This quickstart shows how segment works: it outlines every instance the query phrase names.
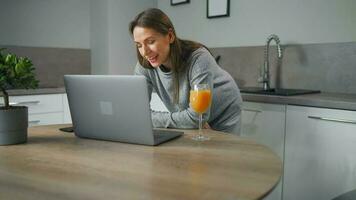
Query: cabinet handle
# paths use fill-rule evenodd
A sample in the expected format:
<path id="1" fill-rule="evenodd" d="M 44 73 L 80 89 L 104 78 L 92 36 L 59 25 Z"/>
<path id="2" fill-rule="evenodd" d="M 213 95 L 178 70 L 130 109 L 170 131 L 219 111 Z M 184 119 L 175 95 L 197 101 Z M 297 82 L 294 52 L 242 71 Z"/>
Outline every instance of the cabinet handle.
<path id="1" fill-rule="evenodd" d="M 260 113 L 263 111 L 252 109 L 243 109 L 243 111 L 255 112 L 256 113 Z"/>
<path id="2" fill-rule="evenodd" d="M 28 122 L 30 123 L 28 124 L 39 124 L 40 122 L 40 120 L 33 120 Z"/>
<path id="3" fill-rule="evenodd" d="M 325 117 L 312 116 L 308 116 L 308 118 L 320 120 L 329 121 L 336 122 L 347 123 L 352 124 L 356 124 L 356 121 L 352 120 L 344 119 L 331 118 Z"/>
<path id="4" fill-rule="evenodd" d="M 13 105 L 17 105 L 17 103 L 11 102 L 9 102 L 9 105 L 12 106 Z M 4 106 L 5 104 L 4 103 L 0 103 L 0 106 Z"/>
<path id="5" fill-rule="evenodd" d="M 11 103 L 14 105 L 35 105 L 40 104 L 40 101 L 24 101 L 22 102 L 17 102 Z"/>

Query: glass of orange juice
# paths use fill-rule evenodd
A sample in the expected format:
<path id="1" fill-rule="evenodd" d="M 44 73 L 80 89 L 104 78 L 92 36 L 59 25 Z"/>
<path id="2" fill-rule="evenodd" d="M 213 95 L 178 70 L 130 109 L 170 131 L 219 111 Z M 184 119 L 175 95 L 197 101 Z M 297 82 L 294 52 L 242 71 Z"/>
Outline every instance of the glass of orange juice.
<path id="1" fill-rule="evenodd" d="M 190 104 L 192 108 L 199 116 L 199 134 L 194 136 L 193 139 L 198 141 L 202 141 L 209 140 L 209 137 L 206 136 L 202 134 L 202 123 L 203 125 L 202 115 L 209 109 L 211 102 L 211 90 L 208 84 L 196 84 L 190 92 Z"/>

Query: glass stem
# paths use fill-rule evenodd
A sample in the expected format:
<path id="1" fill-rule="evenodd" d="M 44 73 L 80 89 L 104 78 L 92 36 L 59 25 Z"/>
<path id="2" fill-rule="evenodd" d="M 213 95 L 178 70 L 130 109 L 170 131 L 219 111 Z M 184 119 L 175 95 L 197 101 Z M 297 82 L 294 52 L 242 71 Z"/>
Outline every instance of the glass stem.
<path id="1" fill-rule="evenodd" d="M 202 132 L 202 114 L 199 114 L 199 133 L 201 136 Z"/>

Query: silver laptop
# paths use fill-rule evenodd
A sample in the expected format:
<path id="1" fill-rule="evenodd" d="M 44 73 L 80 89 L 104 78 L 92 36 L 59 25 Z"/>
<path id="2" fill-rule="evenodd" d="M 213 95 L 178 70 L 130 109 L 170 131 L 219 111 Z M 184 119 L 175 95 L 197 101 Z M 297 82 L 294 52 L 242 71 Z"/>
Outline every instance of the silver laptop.
<path id="1" fill-rule="evenodd" d="M 76 136 L 85 138 L 105 140 L 139 144 L 150 145 L 156 145 L 181 136 L 184 132 L 164 130 L 153 130 L 146 79 L 142 76 L 106 75 L 65 75 L 64 79 L 72 120 L 74 131 Z"/>

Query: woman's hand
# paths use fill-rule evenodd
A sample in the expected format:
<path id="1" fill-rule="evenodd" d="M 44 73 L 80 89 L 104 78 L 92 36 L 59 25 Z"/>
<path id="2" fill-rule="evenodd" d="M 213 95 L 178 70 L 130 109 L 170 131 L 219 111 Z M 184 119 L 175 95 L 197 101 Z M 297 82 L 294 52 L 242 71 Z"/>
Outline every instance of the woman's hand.
<path id="1" fill-rule="evenodd" d="M 207 123 L 206 122 L 203 126 L 204 129 L 211 129 L 210 125 Z"/>

